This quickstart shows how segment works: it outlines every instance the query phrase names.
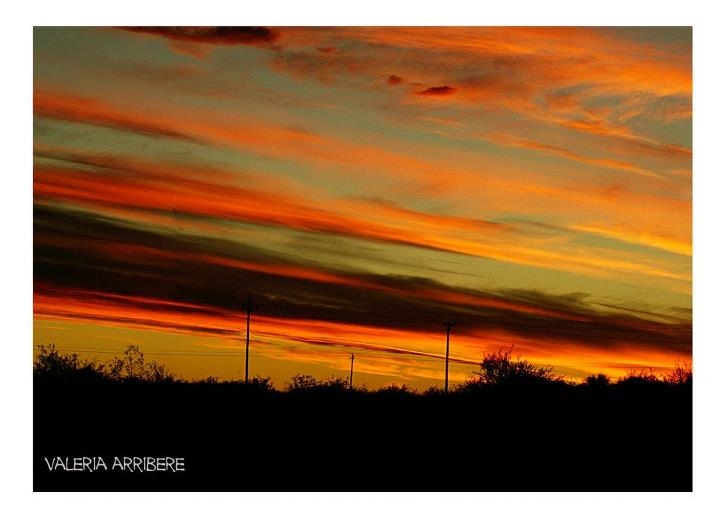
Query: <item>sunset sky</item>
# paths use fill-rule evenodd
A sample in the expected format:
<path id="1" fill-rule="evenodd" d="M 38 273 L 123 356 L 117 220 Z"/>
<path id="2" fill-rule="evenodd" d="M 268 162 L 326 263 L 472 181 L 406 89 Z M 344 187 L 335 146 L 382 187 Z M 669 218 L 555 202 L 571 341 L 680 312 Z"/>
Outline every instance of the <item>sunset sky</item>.
<path id="1" fill-rule="evenodd" d="M 250 293 L 258 306 L 252 317 L 250 375 L 270 376 L 280 386 L 296 373 L 345 377 L 355 353 L 355 383 L 373 388 L 393 383 L 423 388 L 444 383 L 445 321 L 457 322 L 451 338 L 450 384 L 467 380 L 484 354 L 513 346 L 517 354 L 575 380 L 599 371 L 618 378 L 631 368 L 651 367 L 660 372 L 692 356 L 692 32 L 690 28 L 311 27 L 245 28 L 34 28 L 34 344 L 49 344 L 103 360 L 133 344 L 183 377 L 243 378 L 245 357 L 245 301 Z"/>

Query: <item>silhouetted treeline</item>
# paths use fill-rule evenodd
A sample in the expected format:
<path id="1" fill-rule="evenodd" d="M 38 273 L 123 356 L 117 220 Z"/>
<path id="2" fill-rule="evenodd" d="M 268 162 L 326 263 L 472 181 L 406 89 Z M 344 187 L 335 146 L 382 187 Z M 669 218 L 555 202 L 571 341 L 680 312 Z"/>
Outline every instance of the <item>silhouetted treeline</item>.
<path id="1" fill-rule="evenodd" d="M 109 381 L 118 382 L 189 383 L 198 384 L 219 383 L 215 376 L 188 382 L 171 373 L 166 367 L 154 361 L 146 362 L 142 352 L 137 345 L 129 345 L 122 356 L 113 358 L 104 365 L 95 360 L 82 359 L 75 353 L 62 353 L 52 345 L 38 345 L 39 352 L 33 366 L 35 380 L 73 382 L 92 382 Z M 484 355 L 475 377 L 451 389 L 455 393 L 464 393 L 482 386 L 510 386 L 515 387 L 551 385 L 578 385 L 567 381 L 562 376 L 554 374 L 551 366 L 536 366 L 525 360 L 513 360 L 511 348 Z M 629 370 L 626 376 L 616 382 L 621 385 L 657 384 L 692 385 L 692 369 L 688 363 L 682 364 L 678 363 L 671 373 L 660 376 L 655 375 L 652 370 Z M 296 374 L 285 387 L 283 391 L 296 391 L 325 388 L 335 390 L 350 390 L 347 379 L 337 377 L 326 380 L 319 380 L 308 374 Z M 587 376 L 581 385 L 596 387 L 611 386 L 610 378 L 602 373 Z M 277 391 L 271 378 L 255 377 L 249 381 L 249 385 L 269 391 Z M 379 391 L 399 391 L 413 393 L 418 392 L 406 386 L 390 386 Z M 431 388 L 424 393 L 431 394 L 438 392 L 438 388 Z M 355 391 L 367 392 L 366 387 L 356 388 Z M 230 381 L 222 383 L 238 384 L 242 382 Z"/>
<path id="2" fill-rule="evenodd" d="M 347 379 L 318 380 L 308 375 L 297 375 L 280 390 L 267 378 L 254 378 L 250 383 L 220 382 L 212 378 L 190 382 L 179 380 L 159 364 L 146 362 L 137 347 L 129 347 L 123 356 L 102 364 L 42 346 L 34 366 L 34 490 L 469 490 L 689 491 L 692 487 L 692 374 L 689 366 L 678 366 L 674 372 L 661 378 L 648 371 L 631 373 L 613 384 L 605 374 L 592 375 L 579 384 L 566 382 L 549 367 L 539 367 L 512 357 L 512 350 L 489 354 L 482 360 L 476 376 L 446 393 L 434 388 L 421 392 L 399 385 L 376 390 L 349 389 Z M 50 471 L 45 458 L 120 456 L 180 456 L 186 461 L 183 472 Z"/>

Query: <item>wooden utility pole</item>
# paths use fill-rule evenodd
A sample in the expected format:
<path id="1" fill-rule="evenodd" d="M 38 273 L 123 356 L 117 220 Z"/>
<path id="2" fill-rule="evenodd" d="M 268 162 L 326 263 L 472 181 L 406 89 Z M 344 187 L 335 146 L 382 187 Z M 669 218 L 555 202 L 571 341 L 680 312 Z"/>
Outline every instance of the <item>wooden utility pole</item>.
<path id="1" fill-rule="evenodd" d="M 245 364 L 245 382 L 247 385 L 249 378 L 249 348 L 250 326 L 250 318 L 252 310 L 255 308 L 252 302 L 252 295 L 248 295 L 247 304 L 242 306 L 246 309 L 246 341 Z"/>
<path id="2" fill-rule="evenodd" d="M 350 374 L 349 385 L 349 389 L 353 390 L 352 389 L 353 378 L 354 358 L 354 353 L 351 353 L 350 357 L 351 363 Z"/>
<path id="3" fill-rule="evenodd" d="M 450 322 L 446 322 L 442 324 L 446 327 L 446 347 L 445 370 L 445 387 L 444 389 L 446 394 L 448 391 L 448 377 L 449 355 L 449 349 L 450 331 L 452 327 L 457 325 L 457 323 Z"/>

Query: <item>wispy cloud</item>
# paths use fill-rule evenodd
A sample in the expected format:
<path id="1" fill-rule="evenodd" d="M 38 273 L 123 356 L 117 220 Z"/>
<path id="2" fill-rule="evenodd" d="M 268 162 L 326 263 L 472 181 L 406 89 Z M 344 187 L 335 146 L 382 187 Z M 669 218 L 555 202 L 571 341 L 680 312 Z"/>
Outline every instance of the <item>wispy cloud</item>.
<path id="1" fill-rule="evenodd" d="M 180 166 L 146 165 L 96 159 L 85 163 L 101 167 L 105 173 L 101 177 L 87 170 L 49 166 L 36 167 L 34 189 L 36 198 L 69 201 L 89 207 L 98 207 L 172 212 L 198 217 L 242 221 L 345 236 L 489 258 L 498 261 L 546 268 L 551 265 L 555 268 L 603 276 L 613 276 L 618 273 L 665 278 L 672 280 L 688 280 L 688 276 L 636 257 L 632 261 L 628 255 L 593 254 L 592 250 L 577 249 L 575 254 L 569 255 L 530 239 L 518 240 L 521 230 L 497 222 L 420 212 L 380 201 L 361 199 L 331 200 L 332 209 L 326 208 L 323 202 L 295 193 L 227 185 L 194 178 L 193 174 L 183 173 Z M 126 171 L 135 171 L 135 175 L 128 177 Z M 482 232 L 482 241 L 475 237 Z"/>
<path id="2" fill-rule="evenodd" d="M 662 178 L 661 176 L 653 172 L 624 161 L 611 159 L 586 156 L 561 147 L 527 139 L 520 138 L 505 134 L 491 134 L 488 138 L 493 142 L 504 145 L 538 151 L 543 153 L 550 154 L 586 164 L 609 168 L 633 173 L 653 178 Z"/>

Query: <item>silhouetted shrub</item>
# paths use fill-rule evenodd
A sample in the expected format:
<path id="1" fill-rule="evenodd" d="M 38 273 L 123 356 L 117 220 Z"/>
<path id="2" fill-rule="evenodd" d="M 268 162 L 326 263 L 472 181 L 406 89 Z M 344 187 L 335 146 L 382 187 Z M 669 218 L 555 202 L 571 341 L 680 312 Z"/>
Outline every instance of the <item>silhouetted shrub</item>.
<path id="1" fill-rule="evenodd" d="M 339 377 L 333 377 L 323 382 L 323 387 L 327 389 L 341 391 L 349 390 L 349 383 L 348 379 L 344 379 Z"/>
<path id="2" fill-rule="evenodd" d="M 632 368 L 627 371 L 626 375 L 617 381 L 617 385 L 623 387 L 631 386 L 632 387 L 657 385 L 662 384 L 663 380 L 657 376 L 652 368 L 646 368 L 638 369 Z"/>
<path id="3" fill-rule="evenodd" d="M 376 391 L 377 394 L 381 394 L 410 395 L 414 396 L 418 394 L 416 389 L 410 387 L 404 384 L 400 386 L 394 383 L 391 384 Z"/>
<path id="4" fill-rule="evenodd" d="M 433 397 L 437 397 L 445 395 L 445 392 L 439 388 L 434 386 L 433 386 L 422 392 L 423 396 Z M 457 389 L 452 390 L 457 392 Z"/>
<path id="5" fill-rule="evenodd" d="M 610 384 L 610 378 L 606 374 L 602 373 L 597 374 L 589 375 L 585 378 L 584 382 L 587 386 L 592 387 L 608 387 Z"/>
<path id="6" fill-rule="evenodd" d="M 357 393 L 367 394 L 367 393 L 371 391 L 368 389 L 366 384 L 364 382 L 360 387 L 356 384 L 353 385 L 351 389 L 349 386 L 349 380 L 348 382 L 348 390 Z"/>
<path id="7" fill-rule="evenodd" d="M 174 381 L 175 377 L 163 365 L 159 364 L 154 361 L 146 363 L 144 359 L 144 355 L 137 345 L 129 345 L 126 349 L 122 357 L 115 357 L 107 364 L 107 374 L 110 379 L 118 381 L 168 382 Z"/>
<path id="8" fill-rule="evenodd" d="M 290 382 L 285 386 L 285 390 L 289 392 L 295 391 L 312 390 L 320 389 L 342 391 L 348 389 L 349 383 L 347 379 L 342 379 L 338 377 L 328 379 L 324 381 L 321 381 L 308 374 L 297 374 L 292 377 Z"/>
<path id="9" fill-rule="evenodd" d="M 297 374 L 292 376 L 290 382 L 286 384 L 285 389 L 287 391 L 291 391 L 304 390 L 316 387 L 319 385 L 319 381 L 312 376 L 307 374 Z"/>
<path id="10" fill-rule="evenodd" d="M 691 363 L 686 361 L 681 363 L 682 362 L 677 361 L 673 370 L 669 374 L 664 377 L 665 382 L 672 384 L 685 385 L 690 385 L 692 382 L 692 367 Z"/>
<path id="11" fill-rule="evenodd" d="M 482 391 L 486 386 L 486 385 L 480 377 L 476 376 L 452 387 L 451 392 L 454 394 L 470 394 Z M 444 394 L 444 392 L 438 388 L 435 388 L 438 393 Z"/>
<path id="12" fill-rule="evenodd" d="M 33 367 L 34 376 L 47 379 L 70 381 L 108 380 L 119 381 L 174 382 L 175 376 L 169 372 L 165 366 L 154 362 L 145 362 L 143 354 L 135 344 L 128 346 L 122 357 L 115 357 L 106 364 L 100 364 L 93 360 L 80 359 L 76 353 L 60 353 L 52 344 L 48 346 L 40 345 L 38 354 Z"/>
<path id="13" fill-rule="evenodd" d="M 270 377 L 263 377 L 255 376 L 247 383 L 255 389 L 265 391 L 274 391 L 274 385 Z"/>
<path id="14" fill-rule="evenodd" d="M 508 350 L 495 352 L 485 355 L 480 365 L 480 371 L 474 372 L 477 377 L 472 383 L 489 385 L 508 386 L 533 385 L 563 382 L 563 376 L 553 374 L 551 367 L 538 367 L 524 360 L 512 360 L 511 356 L 513 347 Z"/>
<path id="15" fill-rule="evenodd" d="M 104 379 L 104 366 L 93 360 L 80 359 L 77 354 L 64 353 L 57 351 L 54 344 L 46 345 L 38 345 L 39 352 L 33 364 L 33 374 L 35 378 L 69 381 L 69 380 L 98 381 Z"/>

